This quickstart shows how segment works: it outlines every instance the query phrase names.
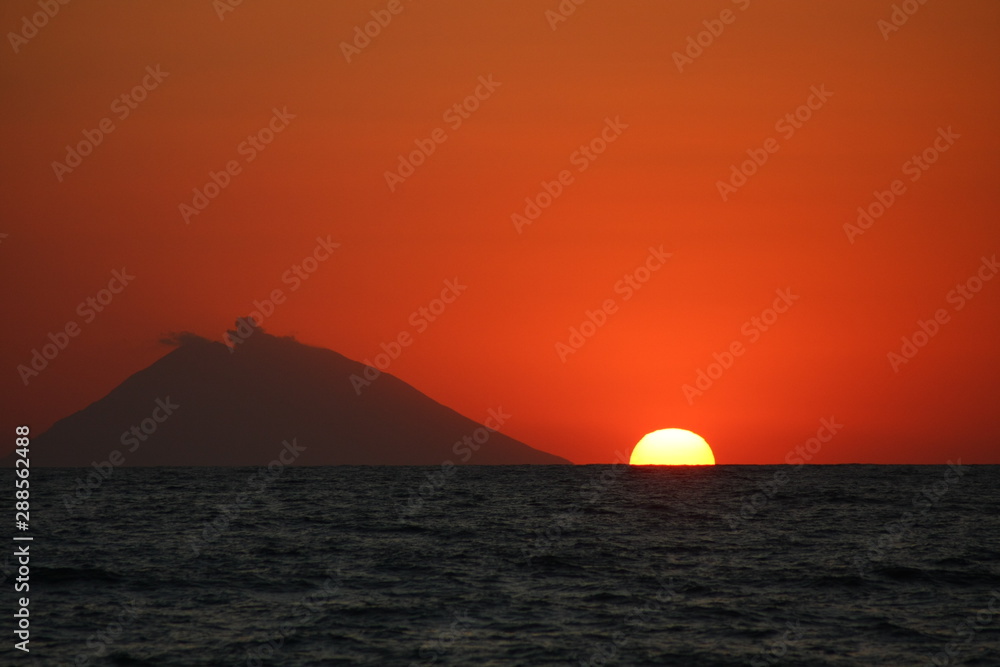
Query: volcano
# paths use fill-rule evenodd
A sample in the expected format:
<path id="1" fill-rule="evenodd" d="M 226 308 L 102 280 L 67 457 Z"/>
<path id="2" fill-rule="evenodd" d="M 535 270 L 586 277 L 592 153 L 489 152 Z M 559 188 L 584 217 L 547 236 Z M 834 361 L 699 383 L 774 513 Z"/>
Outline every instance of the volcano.
<path id="1" fill-rule="evenodd" d="M 100 464 L 135 466 L 263 466 L 287 451 L 294 451 L 296 465 L 448 465 L 571 464 L 565 459 L 533 448 L 498 432 L 510 417 L 501 406 L 484 406 L 481 424 L 437 402 L 396 377 L 323 348 L 308 346 L 290 338 L 271 335 L 242 318 L 226 344 L 188 333 L 173 336 L 169 341 L 176 348 L 148 367 L 135 373 L 97 402 L 61 420 L 35 439 L 32 448 L 33 465 L 67 467 Z"/>

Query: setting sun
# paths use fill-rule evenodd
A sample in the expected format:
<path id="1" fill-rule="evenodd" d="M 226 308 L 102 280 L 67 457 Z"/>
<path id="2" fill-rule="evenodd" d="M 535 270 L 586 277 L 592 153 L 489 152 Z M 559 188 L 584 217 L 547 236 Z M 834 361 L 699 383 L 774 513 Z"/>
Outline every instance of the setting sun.
<path id="1" fill-rule="evenodd" d="M 673 428 L 654 431 L 644 436 L 635 446 L 630 457 L 630 465 L 715 465 L 715 458 L 712 449 L 702 437 L 688 430 Z"/>

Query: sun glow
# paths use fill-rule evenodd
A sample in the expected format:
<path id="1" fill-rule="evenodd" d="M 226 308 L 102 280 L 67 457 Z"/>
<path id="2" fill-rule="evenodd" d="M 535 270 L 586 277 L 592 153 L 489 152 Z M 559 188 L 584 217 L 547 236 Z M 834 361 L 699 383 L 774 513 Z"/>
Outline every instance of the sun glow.
<path id="1" fill-rule="evenodd" d="M 702 437 L 688 430 L 672 428 L 647 433 L 634 447 L 630 459 L 630 465 L 715 465 L 715 458 L 712 449 Z"/>

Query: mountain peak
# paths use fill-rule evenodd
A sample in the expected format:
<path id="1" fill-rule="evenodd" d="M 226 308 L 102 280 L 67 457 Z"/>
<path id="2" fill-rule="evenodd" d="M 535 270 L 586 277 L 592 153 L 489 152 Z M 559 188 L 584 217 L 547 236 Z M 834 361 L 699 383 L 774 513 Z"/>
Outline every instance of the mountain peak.
<path id="1" fill-rule="evenodd" d="M 234 352 L 242 346 L 253 340 L 259 341 L 264 333 L 263 327 L 251 316 L 236 318 L 234 330 L 227 330 L 224 342 L 230 347 L 230 350 Z"/>

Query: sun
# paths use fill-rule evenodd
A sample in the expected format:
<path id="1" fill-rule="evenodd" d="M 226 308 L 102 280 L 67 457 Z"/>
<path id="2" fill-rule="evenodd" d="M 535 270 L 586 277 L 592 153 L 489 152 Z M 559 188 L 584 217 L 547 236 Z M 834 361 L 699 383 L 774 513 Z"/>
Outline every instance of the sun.
<path id="1" fill-rule="evenodd" d="M 700 436 L 688 430 L 673 428 L 669 428 L 648 433 L 634 446 L 630 459 L 630 465 L 715 465 L 714 453 L 708 443 Z"/>

